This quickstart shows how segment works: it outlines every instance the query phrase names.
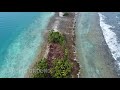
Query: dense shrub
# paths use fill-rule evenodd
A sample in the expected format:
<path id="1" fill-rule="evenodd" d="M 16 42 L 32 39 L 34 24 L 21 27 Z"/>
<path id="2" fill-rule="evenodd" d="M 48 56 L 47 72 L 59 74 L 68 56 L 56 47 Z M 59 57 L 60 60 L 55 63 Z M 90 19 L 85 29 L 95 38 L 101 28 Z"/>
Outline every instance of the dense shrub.
<path id="1" fill-rule="evenodd" d="M 42 59 L 36 64 L 35 71 L 33 73 L 33 77 L 36 78 L 45 78 L 49 75 L 48 74 L 47 67 L 48 69 L 47 60 L 46 59 Z"/>
<path id="2" fill-rule="evenodd" d="M 48 40 L 49 42 L 58 43 L 62 45 L 65 43 L 65 39 L 63 35 L 61 33 L 57 32 L 54 32 L 53 30 L 49 32 L 49 34 L 48 38 L 49 36 Z"/>
<path id="3" fill-rule="evenodd" d="M 67 60 L 59 59 L 57 59 L 53 61 L 53 66 L 50 70 L 50 73 L 53 78 L 69 78 L 70 76 L 70 75 L 72 68 L 72 64 Z"/>
<path id="4" fill-rule="evenodd" d="M 63 15 L 64 16 L 68 16 L 69 15 L 66 11 Z"/>

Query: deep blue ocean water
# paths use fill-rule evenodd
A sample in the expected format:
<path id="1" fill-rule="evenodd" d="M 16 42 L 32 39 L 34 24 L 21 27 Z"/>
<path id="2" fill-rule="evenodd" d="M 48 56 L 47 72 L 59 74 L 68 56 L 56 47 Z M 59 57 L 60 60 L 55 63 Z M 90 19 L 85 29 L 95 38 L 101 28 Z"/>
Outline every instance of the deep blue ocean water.
<path id="1" fill-rule="evenodd" d="M 38 52 L 38 46 L 42 43 L 43 39 L 42 37 L 44 30 L 45 30 L 49 20 L 52 15 L 54 15 L 54 13 L 50 12 L 0 12 L 0 77 L 10 78 L 11 77 L 24 77 L 24 76 L 27 71 L 27 70 L 33 61 L 37 52 Z"/>

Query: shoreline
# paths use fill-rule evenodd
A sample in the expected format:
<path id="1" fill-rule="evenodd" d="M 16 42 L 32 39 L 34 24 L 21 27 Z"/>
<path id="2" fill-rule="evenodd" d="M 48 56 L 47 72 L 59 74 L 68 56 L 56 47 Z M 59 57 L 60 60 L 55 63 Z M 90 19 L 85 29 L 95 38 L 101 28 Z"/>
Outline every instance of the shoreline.
<path id="1" fill-rule="evenodd" d="M 79 31 L 79 33 L 76 29 L 77 38 L 76 42 L 77 44 L 77 48 L 79 51 L 79 62 L 81 63 L 80 67 L 81 65 L 81 77 L 86 78 L 116 78 L 118 77 L 116 73 L 113 69 L 113 59 L 110 53 L 109 49 L 106 44 L 105 39 L 104 39 L 102 31 L 99 24 L 99 18 L 97 14 L 98 13 L 79 13 L 81 14 L 78 19 L 78 23 L 76 24 L 80 24 L 77 27 L 77 28 Z M 85 27 L 85 29 L 83 28 L 80 27 Z M 80 19 L 81 21 L 81 22 L 79 21 Z M 90 19 L 92 20 L 89 20 Z M 94 24 L 91 24 L 92 23 Z M 81 42 L 83 43 L 80 43 Z"/>
<path id="2" fill-rule="evenodd" d="M 107 64 L 109 68 L 108 69 L 113 72 L 113 76 L 116 78 L 120 78 L 119 77 L 116 71 L 115 72 L 114 63 L 114 59 L 109 48 L 107 44 L 103 33 L 102 28 L 100 25 L 100 18 L 98 19 L 99 23 L 99 27 L 102 34 L 101 34 L 103 38 L 103 45 L 105 49 L 105 51 L 108 51 L 106 52 L 107 56 L 111 59 L 106 59 L 106 64 Z M 97 12 L 97 14 L 98 14 L 98 13 Z M 98 16 L 99 18 L 99 15 Z"/>
<path id="3" fill-rule="evenodd" d="M 75 66 L 73 67 L 76 68 L 74 71 L 72 71 L 73 78 L 74 77 L 76 78 L 80 76 L 77 74 L 79 76 L 74 75 L 74 74 L 79 71 L 77 71 L 79 67 L 79 64 L 77 64 L 75 58 L 77 58 L 76 53 L 73 52 L 76 51 L 75 48 L 75 40 L 74 42 L 75 38 L 75 24 L 73 20 L 73 23 L 70 23 L 72 22 L 68 19 L 70 19 L 74 20 L 75 17 L 76 16 L 61 17 L 60 17 L 58 12 L 55 12 L 55 15 L 51 17 L 47 27 L 47 30 L 45 30 L 44 37 L 44 41 L 42 45 L 37 49 L 41 50 L 39 51 L 37 56 L 32 64 L 29 69 L 27 74 L 25 76 L 26 78 L 30 78 L 32 74 L 29 73 L 29 70 L 34 69 L 36 63 L 40 61 L 41 58 L 46 57 L 47 57 L 47 55 L 49 51 L 48 38 L 47 39 L 48 33 L 48 31 L 54 29 L 55 29 L 64 34 L 65 36 L 66 34 L 68 44 L 67 47 L 72 49 L 74 49 L 74 51 L 72 50 L 70 54 L 70 56 L 72 57 L 72 61 L 70 57 L 70 62 L 73 62 Z M 68 41 L 68 40 L 70 36 L 72 36 L 73 40 L 72 41 Z M 68 27 L 67 29 L 67 25 L 65 27 L 64 23 L 69 25 L 70 25 L 69 29 Z M 74 47 L 69 46 L 72 44 L 70 44 L 71 42 Z M 71 34 L 73 35 L 68 35 L 67 31 L 68 32 L 70 33 L 69 34 Z M 73 32 L 71 32 L 68 31 L 73 30 Z M 71 12 L 70 15 L 73 15 L 74 13 L 72 14 Z M 71 27 L 71 25 L 73 25 L 72 28 Z M 73 58 L 74 56 L 74 60 Z"/>
<path id="4" fill-rule="evenodd" d="M 40 61 L 40 60 L 45 54 L 46 48 L 48 43 L 47 42 L 47 36 L 48 32 L 50 29 L 55 20 L 55 18 L 57 14 L 55 13 L 50 19 L 47 26 L 45 31 L 42 33 L 44 33 L 43 38 L 44 41 L 42 43 L 38 48 L 39 49 L 37 54 L 34 60 L 33 59 L 33 63 L 30 65 L 28 70 L 27 71 L 27 72 L 24 77 L 26 78 L 30 78 L 31 76 L 31 75 L 30 71 L 34 69 L 32 68 L 34 68 L 36 63 Z"/>
<path id="5" fill-rule="evenodd" d="M 120 68 L 119 64 L 119 60 L 118 59 L 120 54 L 119 53 L 119 48 L 116 47 L 119 47 L 119 43 L 117 43 L 117 38 L 116 33 L 111 30 L 112 29 L 109 29 L 113 27 L 111 26 L 110 25 L 105 23 L 104 21 L 104 17 L 103 19 L 104 15 L 100 13 L 98 13 L 98 14 L 100 18 L 100 26 L 103 33 L 103 35 L 105 39 L 105 41 L 107 45 L 114 60 L 114 66 L 115 70 L 120 78 L 119 72 L 119 68 Z"/>
<path id="6" fill-rule="evenodd" d="M 108 44 L 105 38 L 105 36 L 101 26 L 100 23 L 100 21 L 101 23 L 99 14 L 98 12 L 99 20 L 99 25 L 101 29 L 102 34 L 102 38 L 103 36 L 104 38 L 105 47 L 107 48 L 108 54 L 109 55 L 111 59 L 110 60 L 111 63 L 110 64 L 108 63 L 110 65 L 110 69 L 113 70 L 113 71 L 118 79 L 119 77 L 120 79 L 120 77 L 117 72 L 115 68 L 115 64 L 113 63 L 115 63 L 115 59 L 114 56 L 113 56 Z M 109 61 L 108 60 L 108 62 L 109 62 Z"/>

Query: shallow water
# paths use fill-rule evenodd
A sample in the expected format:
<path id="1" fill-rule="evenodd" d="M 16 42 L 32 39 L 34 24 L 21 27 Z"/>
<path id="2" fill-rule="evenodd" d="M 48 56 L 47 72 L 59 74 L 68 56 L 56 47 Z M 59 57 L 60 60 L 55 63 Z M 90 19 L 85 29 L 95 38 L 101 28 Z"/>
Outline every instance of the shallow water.
<path id="1" fill-rule="evenodd" d="M 27 70 L 32 63 L 38 51 L 38 46 L 42 43 L 43 39 L 42 37 L 43 33 L 46 28 L 47 25 L 50 18 L 54 13 L 50 12 L 30 12 L 10 12 L 5 12 L 7 13 L 1 12 L 0 15 L 0 77 L 10 78 L 11 77 L 15 78 L 16 77 L 24 77 L 25 73 L 26 75 Z"/>
<path id="2" fill-rule="evenodd" d="M 81 77 L 94 78 L 102 78 L 113 77 L 117 77 L 116 74 L 112 68 L 112 63 L 111 65 L 112 57 L 111 55 L 110 55 L 108 47 L 107 47 L 103 36 L 102 31 L 99 24 L 99 17 L 97 13 L 95 12 L 80 12 L 77 20 L 76 31 L 76 44 L 79 60 L 78 60 L 80 64 L 81 68 Z"/>

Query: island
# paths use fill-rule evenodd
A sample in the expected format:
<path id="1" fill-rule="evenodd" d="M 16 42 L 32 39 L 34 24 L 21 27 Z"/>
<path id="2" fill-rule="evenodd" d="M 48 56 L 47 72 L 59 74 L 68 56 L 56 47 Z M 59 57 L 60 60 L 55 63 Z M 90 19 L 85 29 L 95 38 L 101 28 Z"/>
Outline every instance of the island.
<path id="1" fill-rule="evenodd" d="M 79 65 L 77 61 L 77 57 L 75 45 L 75 26 L 76 18 L 75 20 L 76 13 L 72 12 L 56 12 L 54 16 L 52 17 L 51 18 L 49 24 L 48 24 L 46 32 L 44 34 L 44 42 L 42 46 L 42 50 L 40 50 L 40 52 L 37 57 L 35 61 L 30 67 L 30 69 L 29 69 L 26 77 L 31 78 L 78 78 L 80 75 L 80 69 Z"/>

